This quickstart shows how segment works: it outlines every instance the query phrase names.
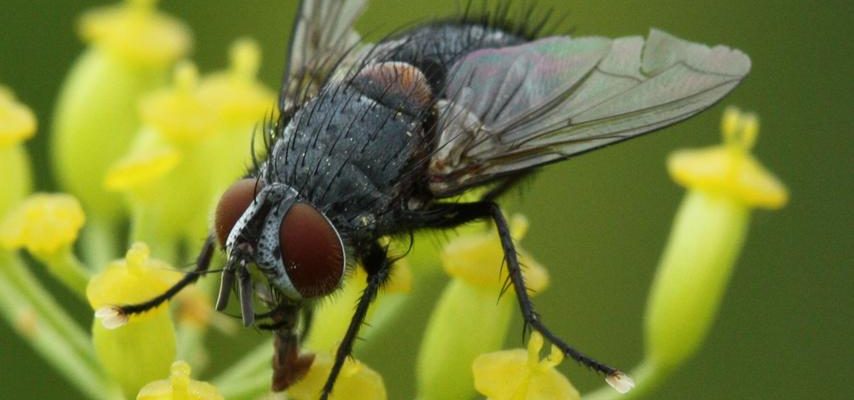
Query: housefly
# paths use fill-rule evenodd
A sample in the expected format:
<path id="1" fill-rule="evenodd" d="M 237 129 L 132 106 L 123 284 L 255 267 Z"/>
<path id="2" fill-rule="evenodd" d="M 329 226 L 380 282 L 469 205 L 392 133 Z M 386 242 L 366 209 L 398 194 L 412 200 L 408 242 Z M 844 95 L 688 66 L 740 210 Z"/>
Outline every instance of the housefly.
<path id="1" fill-rule="evenodd" d="M 629 380 L 620 371 L 579 353 L 551 331 L 530 302 L 508 225 L 495 199 L 536 168 L 668 126 L 710 107 L 738 85 L 751 68 L 746 54 L 724 46 L 706 47 L 653 29 L 648 35 L 617 38 L 554 36 L 536 38 L 541 24 L 524 11 L 522 21 L 512 22 L 504 6 L 477 19 L 467 11 L 462 18 L 430 23 L 403 30 L 373 44 L 362 44 L 352 26 L 366 1 L 304 0 L 299 7 L 279 102 L 279 115 L 266 131 L 267 155 L 223 194 L 216 210 L 215 226 L 198 259 L 196 269 L 162 295 L 144 303 L 112 307 L 117 319 L 148 310 L 167 300 L 206 271 L 217 245 L 227 254 L 216 309 L 224 309 L 233 290 L 237 294 L 244 326 L 256 325 L 275 331 L 273 390 L 282 391 L 306 373 L 314 356 L 300 353 L 298 327 L 308 325 L 314 303 L 339 289 L 347 268 L 364 268 L 368 283 L 339 346 L 321 396 L 327 399 L 370 306 L 394 265 L 381 238 L 430 229 L 452 228 L 475 220 L 491 220 L 497 227 L 509 274 L 526 326 L 539 332 L 571 358 L 603 375 L 618 388 Z M 478 201 L 457 202 L 458 195 L 476 187 L 486 191 Z M 269 308 L 268 312 L 255 314 L 255 299 Z"/>

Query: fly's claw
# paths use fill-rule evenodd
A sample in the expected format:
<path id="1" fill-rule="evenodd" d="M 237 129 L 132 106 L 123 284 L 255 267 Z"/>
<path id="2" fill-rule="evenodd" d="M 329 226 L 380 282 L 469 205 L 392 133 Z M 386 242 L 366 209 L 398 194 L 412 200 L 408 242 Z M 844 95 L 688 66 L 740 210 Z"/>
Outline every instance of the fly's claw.
<path id="1" fill-rule="evenodd" d="M 100 320 L 103 327 L 107 329 L 116 329 L 125 325 L 128 321 L 128 314 L 119 306 L 110 305 L 99 308 L 95 313 L 95 318 Z"/>

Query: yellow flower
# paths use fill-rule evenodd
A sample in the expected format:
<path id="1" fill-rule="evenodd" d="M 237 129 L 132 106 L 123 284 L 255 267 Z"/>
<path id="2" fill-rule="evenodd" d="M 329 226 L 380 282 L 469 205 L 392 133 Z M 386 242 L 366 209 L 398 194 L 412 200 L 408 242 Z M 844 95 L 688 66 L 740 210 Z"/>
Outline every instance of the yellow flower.
<path id="1" fill-rule="evenodd" d="M 356 400 L 385 400 L 387 396 L 382 377 L 377 373 L 362 363 L 352 358 L 347 357 L 329 400 L 341 399 Z M 327 353 L 317 353 L 308 374 L 286 391 L 290 399 L 298 400 L 313 400 L 317 398 L 332 367 L 333 360 Z"/>
<path id="2" fill-rule="evenodd" d="M 183 361 L 177 361 L 172 364 L 169 379 L 155 381 L 146 385 L 141 389 L 136 397 L 137 400 L 220 400 L 225 399 L 214 386 L 208 383 L 190 379 L 190 375 L 191 369 L 189 364 Z"/>
<path id="3" fill-rule="evenodd" d="M 165 14 L 157 12 L 155 8 L 157 0 L 128 0 L 123 4 L 104 7 L 87 12 L 81 17 L 79 29 L 80 34 L 85 40 L 123 60 L 146 66 L 151 65 L 167 65 L 179 58 L 189 50 L 191 43 L 189 31 L 183 23 Z"/>
<path id="4" fill-rule="evenodd" d="M 87 297 L 98 318 L 93 323 L 93 338 L 97 357 L 107 372 L 120 385 L 127 396 L 132 397 L 147 383 L 166 375 L 174 359 L 176 350 L 175 330 L 166 303 L 141 315 L 131 316 L 129 320 L 115 311 L 113 305 L 130 304 L 148 300 L 168 289 L 181 275 L 164 262 L 150 259 L 148 247 L 141 243 L 136 243 L 128 251 L 125 259 L 113 262 L 103 272 L 92 278 L 87 289 Z"/>
<path id="5" fill-rule="evenodd" d="M 668 161 L 669 172 L 677 182 L 690 188 L 676 216 L 667 246 L 661 260 L 648 302 L 646 320 L 646 345 L 648 362 L 655 368 L 666 371 L 677 366 L 693 354 L 703 341 L 716 314 L 728 281 L 744 242 L 752 207 L 780 208 L 787 202 L 788 194 L 783 184 L 750 155 L 749 151 L 756 141 L 759 125 L 757 117 L 753 114 L 743 114 L 733 107 L 725 111 L 722 127 L 725 144 L 708 149 L 678 151 Z"/>
<path id="6" fill-rule="evenodd" d="M 783 207 L 788 200 L 788 192 L 782 183 L 759 163 L 749 152 L 755 143 L 759 128 L 759 121 L 755 114 L 743 114 L 733 107 L 729 107 L 725 112 L 722 122 L 722 130 L 724 138 L 724 145 L 698 150 L 684 150 L 675 152 L 668 160 L 668 170 L 675 181 L 686 187 L 713 195 L 721 195 L 743 203 L 747 206 L 776 209 Z"/>
<path id="7" fill-rule="evenodd" d="M 477 391 L 491 400 L 575 400 L 580 399 L 579 393 L 565 377 L 554 369 L 560 364 L 564 357 L 562 353 L 556 346 L 552 346 L 550 355 L 544 359 L 540 360 L 539 356 L 543 343 L 543 338 L 539 333 L 533 332 L 529 341 L 527 351 L 520 349 L 501 351 L 482 355 L 476 358 L 471 367 L 474 378 L 474 384 Z"/>
<path id="8" fill-rule="evenodd" d="M 17 102 L 10 90 L 0 85 L 0 182 L 3 182 L 3 189 L 0 193 L 0 219 L 13 206 L 26 196 L 31 189 L 31 176 L 29 158 L 21 143 L 34 135 L 37 124 L 35 117 L 30 109 L 24 105 Z"/>
<path id="9" fill-rule="evenodd" d="M 485 231 L 463 235 L 451 241 L 441 254 L 442 263 L 447 273 L 453 278 L 445 288 L 432 314 L 420 348 L 416 370 L 419 399 L 425 400 L 470 398 L 473 394 L 473 386 L 470 368 L 472 361 L 480 354 L 500 349 L 515 310 L 514 294 L 510 292 L 498 298 L 507 277 L 507 269 L 502 267 L 504 253 L 495 230 Z M 548 285 L 548 272 L 517 245 L 517 249 L 526 279 L 526 285 L 532 295 L 541 292 Z M 517 243 L 524 235 L 529 225 L 523 216 L 514 216 L 510 222 L 512 235 Z"/>
<path id="10" fill-rule="evenodd" d="M 0 243 L 4 247 L 11 249 L 16 249 L 24 247 L 33 254 L 48 256 L 69 248 L 74 242 L 85 220 L 85 216 L 79 203 L 73 196 L 62 194 L 36 194 L 29 197 L 13 211 L 7 217 L 0 227 Z"/>
<path id="11" fill-rule="evenodd" d="M 98 227 L 104 224 L 109 231 L 117 217 L 125 213 L 119 197 L 104 190 L 102 183 L 108 167 L 126 151 L 139 125 L 137 109 L 140 96 L 163 84 L 173 63 L 190 48 L 190 36 L 186 28 L 178 21 L 156 11 L 154 0 L 129 0 L 123 4 L 96 9 L 85 14 L 81 20 L 80 33 L 90 44 L 71 69 L 63 85 L 56 106 L 51 147 L 56 175 L 67 190 L 79 198 Z"/>
<path id="12" fill-rule="evenodd" d="M 182 241 L 191 244 L 190 252 L 194 252 L 198 242 L 210 229 L 209 217 L 219 194 L 244 173 L 252 158 L 251 147 L 253 128 L 275 104 L 273 93 L 257 81 L 256 74 L 261 53 L 254 42 L 244 39 L 233 44 L 230 69 L 200 80 L 195 66 L 188 62 L 181 63 L 175 70 L 174 83 L 145 97 L 139 106 L 143 124 L 127 154 L 111 167 L 104 183 L 108 189 L 126 193 L 132 212 L 132 238 L 149 243 L 155 251 L 172 259 Z M 256 149 L 263 150 L 260 142 Z"/>

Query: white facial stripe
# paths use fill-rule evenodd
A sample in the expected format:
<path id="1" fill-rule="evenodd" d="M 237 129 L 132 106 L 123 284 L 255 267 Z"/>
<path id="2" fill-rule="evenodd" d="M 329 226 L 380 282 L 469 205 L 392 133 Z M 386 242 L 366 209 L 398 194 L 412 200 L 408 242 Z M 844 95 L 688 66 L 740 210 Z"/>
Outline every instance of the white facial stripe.
<path id="1" fill-rule="evenodd" d="M 294 300 L 299 300 L 303 298 L 293 285 L 288 276 L 282 261 L 279 240 L 279 229 L 284 216 L 295 202 L 297 194 L 293 189 L 281 184 L 275 184 L 263 188 L 256 198 L 247 208 L 234 225 L 226 241 L 226 248 L 227 256 L 230 257 L 243 231 L 258 212 L 263 204 L 271 204 L 270 211 L 265 218 L 255 250 L 255 261 L 257 266 L 268 278 L 271 284 L 279 289 L 288 297 Z"/>

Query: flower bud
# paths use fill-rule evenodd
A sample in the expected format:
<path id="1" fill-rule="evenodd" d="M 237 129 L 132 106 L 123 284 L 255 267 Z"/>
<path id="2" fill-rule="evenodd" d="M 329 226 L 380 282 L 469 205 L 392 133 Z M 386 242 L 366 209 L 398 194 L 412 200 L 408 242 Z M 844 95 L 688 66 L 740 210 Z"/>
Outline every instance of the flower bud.
<path id="1" fill-rule="evenodd" d="M 70 71 L 60 92 L 55 113 L 51 147 L 57 176 L 63 186 L 78 197 L 93 218 L 110 222 L 123 213 L 122 203 L 118 196 L 105 191 L 102 184 L 107 168 L 126 151 L 139 124 L 137 114 L 138 101 L 141 95 L 159 86 L 164 82 L 171 64 L 188 50 L 190 43 L 189 33 L 182 23 L 156 11 L 152 0 L 128 0 L 123 4 L 96 9 L 85 14 L 81 20 L 80 33 L 89 45 Z"/>
<path id="2" fill-rule="evenodd" d="M 440 257 L 446 272 L 453 277 L 444 290 L 431 316 L 419 353 L 417 367 L 417 384 L 419 400 L 470 398 L 473 394 L 473 384 L 470 370 L 473 360 L 480 354 L 500 349 L 504 341 L 516 304 L 513 293 L 500 294 L 507 279 L 507 269 L 502 267 L 504 252 L 497 234 L 494 229 L 487 232 L 471 233 L 454 238 L 445 248 Z M 517 245 L 517 252 L 524 271 L 526 285 L 530 294 L 539 293 L 548 285 L 548 275 L 546 270 Z M 512 234 L 516 243 L 523 237 L 527 228 L 527 220 L 521 216 L 514 216 L 510 222 Z"/>
<path id="3" fill-rule="evenodd" d="M 26 196 L 31 191 L 31 175 L 29 158 L 23 146 L 22 142 L 32 137 L 35 133 L 37 122 L 31 110 L 24 105 L 17 102 L 10 90 L 0 85 L 0 182 L 3 182 L 3 190 L 0 190 L 0 219 L 13 206 Z"/>
<path id="4" fill-rule="evenodd" d="M 136 243 L 128 251 L 125 259 L 113 262 L 104 271 L 92 278 L 87 289 L 87 297 L 98 318 L 93 323 L 93 338 L 97 357 L 106 371 L 122 388 L 127 397 L 131 398 L 147 383 L 167 375 L 176 353 L 176 342 L 174 326 L 166 303 L 150 311 L 128 317 L 115 312 L 114 305 L 132 304 L 148 300 L 162 293 L 180 278 L 181 274 L 175 271 L 166 263 L 149 258 L 149 249 L 145 244 Z"/>
<path id="5" fill-rule="evenodd" d="M 755 207 L 780 208 L 786 203 L 788 194 L 781 182 L 762 167 L 749 153 L 758 133 L 758 121 L 754 114 L 743 114 L 732 108 L 726 111 L 723 121 L 724 145 L 707 149 L 678 151 L 669 158 L 668 166 L 673 179 L 690 189 L 677 213 L 669 239 L 657 272 L 647 308 L 646 325 L 647 359 L 657 368 L 664 370 L 672 369 L 694 354 L 704 339 L 716 314 L 728 281 L 745 239 L 751 210 Z"/>

